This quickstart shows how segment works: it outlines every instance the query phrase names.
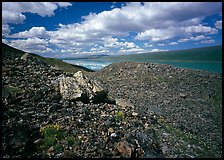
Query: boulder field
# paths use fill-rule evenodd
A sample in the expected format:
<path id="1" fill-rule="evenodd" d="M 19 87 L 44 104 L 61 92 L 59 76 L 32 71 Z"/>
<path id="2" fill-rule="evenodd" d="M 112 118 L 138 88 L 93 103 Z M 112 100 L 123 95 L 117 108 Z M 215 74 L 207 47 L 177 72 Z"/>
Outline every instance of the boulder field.
<path id="1" fill-rule="evenodd" d="M 176 68 L 168 65 L 149 63 L 121 62 L 112 64 L 97 72 L 84 73 L 80 71 L 73 73 L 68 73 L 45 63 L 26 53 L 21 57 L 4 59 L 2 63 L 2 158 L 9 158 L 130 158 L 200 158 L 221 157 L 222 153 L 222 75 L 207 72 Z"/>

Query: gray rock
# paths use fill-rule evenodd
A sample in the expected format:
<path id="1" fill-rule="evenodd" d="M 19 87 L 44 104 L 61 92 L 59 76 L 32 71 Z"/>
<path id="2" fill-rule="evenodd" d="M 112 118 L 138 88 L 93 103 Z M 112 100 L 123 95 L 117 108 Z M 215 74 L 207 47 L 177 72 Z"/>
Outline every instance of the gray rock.
<path id="1" fill-rule="evenodd" d="M 105 96 L 106 98 L 107 93 L 104 89 L 100 84 L 100 83 L 95 80 L 92 80 L 87 77 L 80 71 L 78 71 L 72 76 L 74 77 L 67 77 L 63 76 L 59 78 L 58 79 L 56 83 L 58 82 L 58 85 L 56 85 L 56 90 L 59 90 L 60 93 L 64 99 L 73 100 L 80 100 L 86 102 L 90 101 L 91 102 L 104 100 Z"/>
<path id="2" fill-rule="evenodd" d="M 181 98 L 186 98 L 186 95 L 182 93 L 179 94 Z"/>
<path id="3" fill-rule="evenodd" d="M 121 107 L 123 109 L 125 109 L 129 107 L 132 108 L 134 108 L 134 105 L 128 100 L 124 100 L 126 99 L 118 98 L 120 99 L 115 99 L 117 105 Z"/>
<path id="4" fill-rule="evenodd" d="M 30 55 L 29 53 L 25 53 L 21 58 L 22 59 L 26 62 L 27 62 L 28 58 Z"/>

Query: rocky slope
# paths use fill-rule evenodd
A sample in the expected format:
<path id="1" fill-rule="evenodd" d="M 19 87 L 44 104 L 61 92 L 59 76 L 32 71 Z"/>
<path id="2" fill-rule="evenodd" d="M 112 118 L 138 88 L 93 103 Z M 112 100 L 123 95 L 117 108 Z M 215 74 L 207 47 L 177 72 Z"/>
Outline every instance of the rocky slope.
<path id="1" fill-rule="evenodd" d="M 2 152 L 4 158 L 9 157 L 15 158 L 30 157 L 40 158 L 47 157 L 55 158 L 78 157 L 126 157 L 143 157 L 147 158 L 172 157 L 221 157 L 222 139 L 221 125 L 222 126 L 221 84 L 222 76 L 203 72 L 174 68 L 170 66 L 144 63 L 133 63 L 128 62 L 113 64 L 98 72 L 86 73 L 79 72 L 75 74 L 65 72 L 29 55 L 24 55 L 21 57 L 5 58 L 2 63 Z"/>
<path id="2" fill-rule="evenodd" d="M 123 98 L 129 100 L 134 104 L 136 111 L 141 118 L 147 116 L 151 113 L 162 117 L 163 125 L 153 126 L 156 131 L 157 129 L 158 136 L 161 141 L 160 143 L 165 151 L 168 157 L 221 157 L 222 141 L 222 76 L 218 74 L 212 74 L 207 72 L 176 68 L 169 65 L 165 65 L 149 63 L 119 62 L 106 67 L 99 72 L 91 73 L 91 76 L 100 78 L 104 84 L 108 87 L 109 95 L 113 98 Z"/>

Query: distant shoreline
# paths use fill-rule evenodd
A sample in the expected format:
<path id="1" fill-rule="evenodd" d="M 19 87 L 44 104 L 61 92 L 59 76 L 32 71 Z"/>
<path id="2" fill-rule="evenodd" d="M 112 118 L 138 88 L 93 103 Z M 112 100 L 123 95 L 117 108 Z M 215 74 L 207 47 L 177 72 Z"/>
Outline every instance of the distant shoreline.
<path id="1" fill-rule="evenodd" d="M 195 70 L 208 71 L 208 72 L 221 74 L 222 72 L 222 62 L 218 61 L 190 61 L 172 60 L 153 60 L 149 62 L 150 61 L 138 61 L 130 60 L 129 62 L 136 62 L 149 63 L 168 64 L 173 66 L 174 67 L 186 69 L 191 69 Z M 63 60 L 64 62 L 69 63 L 75 65 L 82 66 L 89 69 L 94 71 L 98 71 L 111 64 L 119 62 L 127 62 L 129 61 L 119 61 L 119 60 L 114 62 L 110 61 L 102 62 L 102 59 L 100 62 L 95 60 L 82 60 L 84 59 L 78 60 Z"/>

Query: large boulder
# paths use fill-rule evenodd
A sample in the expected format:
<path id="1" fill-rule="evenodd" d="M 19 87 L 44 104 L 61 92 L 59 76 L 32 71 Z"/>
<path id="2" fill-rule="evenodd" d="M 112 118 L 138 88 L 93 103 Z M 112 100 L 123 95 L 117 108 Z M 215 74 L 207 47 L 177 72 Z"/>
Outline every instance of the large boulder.
<path id="1" fill-rule="evenodd" d="M 101 86 L 99 81 L 91 79 L 90 79 L 86 76 L 80 71 L 78 71 L 71 77 L 67 77 L 63 75 L 56 80 L 56 87 L 62 96 L 62 98 L 70 100 L 80 100 L 84 102 L 98 102 L 103 101 L 105 100 L 107 96 L 107 91 Z"/>

